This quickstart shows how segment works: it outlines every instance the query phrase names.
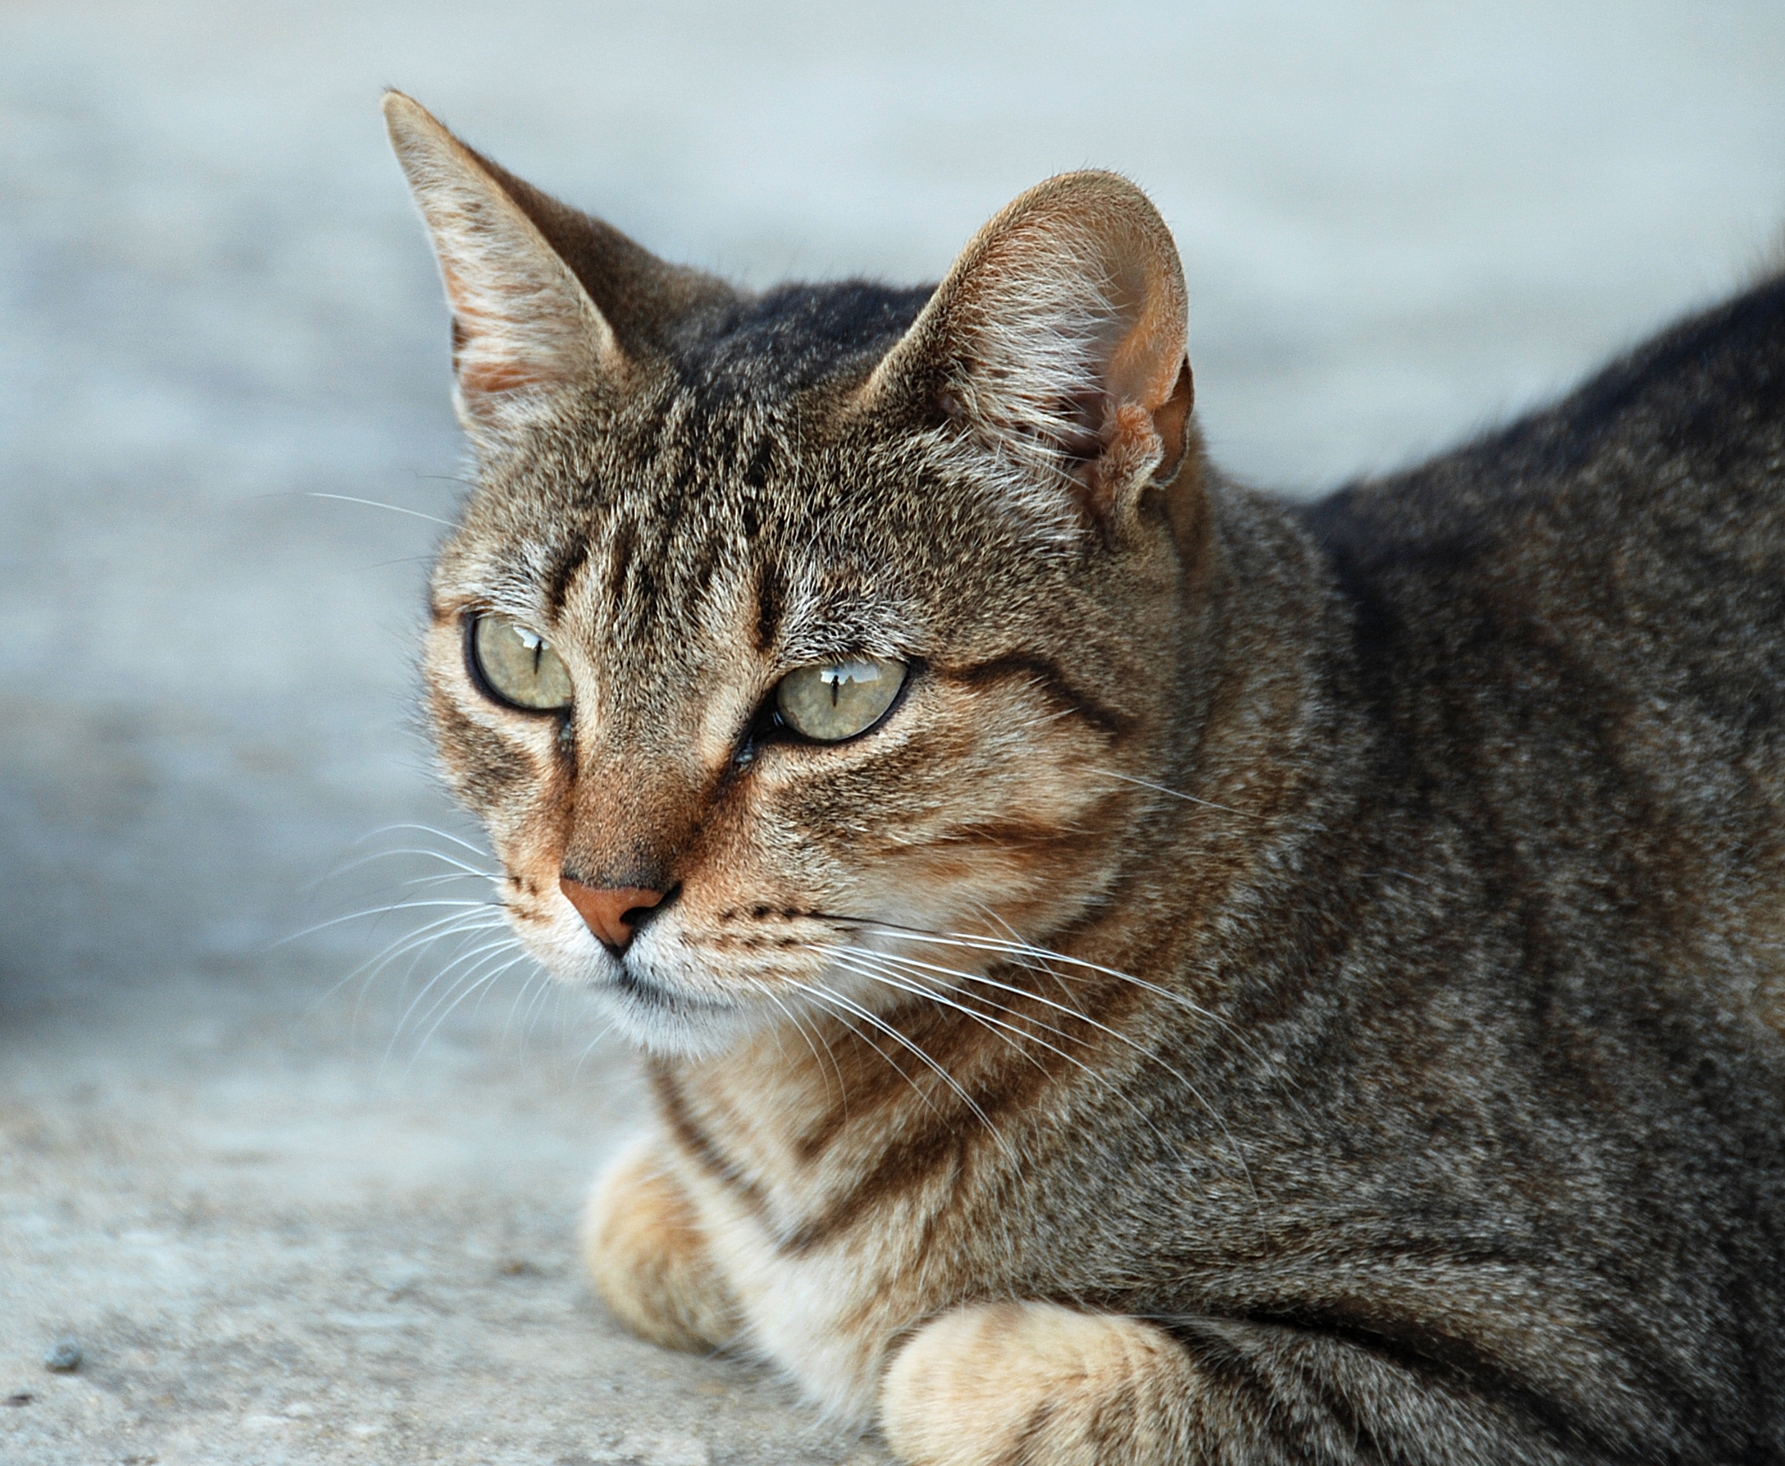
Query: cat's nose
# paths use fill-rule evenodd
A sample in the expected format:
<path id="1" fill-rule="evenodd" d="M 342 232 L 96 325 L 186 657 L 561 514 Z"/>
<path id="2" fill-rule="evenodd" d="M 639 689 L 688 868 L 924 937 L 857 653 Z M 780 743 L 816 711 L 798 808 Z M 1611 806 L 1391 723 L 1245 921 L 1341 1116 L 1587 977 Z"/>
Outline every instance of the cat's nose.
<path id="1" fill-rule="evenodd" d="M 638 917 L 664 900 L 664 893 L 653 889 L 636 887 L 598 887 L 588 885 L 564 875 L 560 881 L 561 891 L 583 918 L 592 933 L 617 955 L 625 950 L 632 938 L 632 929 Z"/>

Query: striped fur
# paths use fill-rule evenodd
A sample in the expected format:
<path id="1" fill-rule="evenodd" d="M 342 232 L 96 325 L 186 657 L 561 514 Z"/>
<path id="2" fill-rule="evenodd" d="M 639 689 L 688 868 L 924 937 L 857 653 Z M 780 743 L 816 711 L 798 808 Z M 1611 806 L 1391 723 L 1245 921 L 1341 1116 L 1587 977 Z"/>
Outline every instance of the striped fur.
<path id="1" fill-rule="evenodd" d="M 1768 284 L 1620 362 L 1558 407 L 1427 466 L 1299 509 L 1239 489 L 1206 464 L 1192 419 L 1182 278 L 1168 232 L 1141 194 L 1105 173 L 1051 179 L 994 218 L 933 292 L 850 282 L 749 294 L 671 265 L 509 176 L 394 94 L 386 114 L 441 258 L 480 485 L 436 565 L 425 672 L 443 770 L 494 842 L 513 928 L 557 978 L 594 991 L 646 1053 L 657 1118 L 593 1193 L 584 1231 L 596 1284 L 619 1318 L 665 1345 L 752 1350 L 838 1418 L 880 1427 L 910 1463 L 1785 1461 L 1785 937 L 1785 283 Z M 901 700 L 872 733 L 827 747 L 767 736 L 762 711 L 789 670 L 866 654 L 911 665 Z M 517 712 L 486 698 L 466 668 L 467 619 L 495 611 L 537 630 L 569 666 L 577 703 L 566 715 Z M 559 894 L 559 879 L 671 892 L 617 958 Z"/>

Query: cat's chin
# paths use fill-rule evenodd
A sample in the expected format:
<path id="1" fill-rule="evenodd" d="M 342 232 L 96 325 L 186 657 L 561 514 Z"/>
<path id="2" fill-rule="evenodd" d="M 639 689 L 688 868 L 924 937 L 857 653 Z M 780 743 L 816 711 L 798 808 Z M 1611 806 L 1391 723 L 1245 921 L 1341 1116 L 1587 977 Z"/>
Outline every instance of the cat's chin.
<path id="1" fill-rule="evenodd" d="M 623 962 L 615 962 L 606 975 L 586 984 L 612 1016 L 615 1029 L 636 1045 L 659 1057 L 692 1059 L 711 1058 L 727 1051 L 761 1028 L 768 1019 L 757 1004 L 712 999 L 692 994 L 636 971 Z"/>

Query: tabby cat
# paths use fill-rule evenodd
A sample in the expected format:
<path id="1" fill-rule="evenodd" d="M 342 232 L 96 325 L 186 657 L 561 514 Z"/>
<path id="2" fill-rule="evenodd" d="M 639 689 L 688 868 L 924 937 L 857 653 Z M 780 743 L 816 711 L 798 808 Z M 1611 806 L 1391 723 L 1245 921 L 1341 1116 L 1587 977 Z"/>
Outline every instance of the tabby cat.
<path id="1" fill-rule="evenodd" d="M 1548 410 L 1420 468 L 1300 505 L 1239 488 L 1207 463 L 1192 410 L 1184 280 L 1168 229 L 1135 186 L 1104 172 L 1051 178 L 996 215 L 934 289 L 789 285 L 756 295 L 668 263 L 471 152 L 410 98 L 387 97 L 389 130 L 437 250 L 452 315 L 458 410 L 477 451 L 479 482 L 432 575 L 428 707 L 450 784 L 489 829 L 514 930 L 557 979 L 598 994 L 646 1055 L 655 1124 L 598 1183 L 586 1216 L 587 1259 L 608 1308 L 638 1334 L 679 1349 L 738 1348 L 774 1363 L 832 1416 L 876 1427 L 906 1463 L 1785 1462 L 1785 282 L 1774 281 L 1659 338 Z"/>

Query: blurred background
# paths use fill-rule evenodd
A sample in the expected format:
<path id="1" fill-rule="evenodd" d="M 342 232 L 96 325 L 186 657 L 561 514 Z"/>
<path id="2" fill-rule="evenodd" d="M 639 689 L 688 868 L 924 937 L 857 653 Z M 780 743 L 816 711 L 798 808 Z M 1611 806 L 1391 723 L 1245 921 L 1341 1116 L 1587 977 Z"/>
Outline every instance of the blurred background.
<path id="1" fill-rule="evenodd" d="M 522 176 L 611 220 L 659 253 L 761 285 L 794 275 L 934 280 L 975 227 L 1022 188 L 1067 167 L 1112 166 L 1146 186 L 1178 235 L 1190 284 L 1199 411 L 1216 457 L 1257 483 L 1303 494 L 1406 461 L 1523 408 L 1677 314 L 1732 290 L 1774 258 L 1785 216 L 1785 9 L 1772 0 L 1419 3 L 907 4 L 892 6 L 314 0 L 304 4 L 4 0 L 0 5 L 0 1403 L 0 1456 L 9 1461 L 878 1461 L 875 1448 L 815 1427 L 772 1380 L 738 1363 L 670 1357 L 620 1336 L 585 1294 L 573 1258 L 573 1214 L 588 1173 L 639 1111 L 629 1057 L 519 967 L 446 1012 L 491 965 L 448 942 L 361 968 L 443 907 L 336 921 L 402 899 L 477 899 L 476 886 L 417 885 L 474 836 L 435 790 L 410 703 L 424 564 L 463 490 L 464 456 L 449 412 L 446 320 L 430 255 L 382 136 L 377 92 L 396 84 Z M 82 1350 L 71 1372 L 42 1362 L 64 1337 Z"/>

